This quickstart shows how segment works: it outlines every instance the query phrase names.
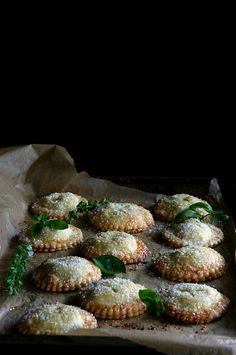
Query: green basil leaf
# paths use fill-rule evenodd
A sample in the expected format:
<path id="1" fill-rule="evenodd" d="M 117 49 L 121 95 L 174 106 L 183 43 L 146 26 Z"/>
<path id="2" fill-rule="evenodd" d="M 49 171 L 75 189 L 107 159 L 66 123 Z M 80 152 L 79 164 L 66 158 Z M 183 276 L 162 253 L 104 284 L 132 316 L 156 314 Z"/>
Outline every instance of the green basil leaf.
<path id="1" fill-rule="evenodd" d="M 113 275 L 117 273 L 126 273 L 126 269 L 125 265 L 119 258 L 109 255 L 101 255 L 103 256 L 93 257 L 92 259 L 95 265 L 98 266 L 104 275 Z"/>
<path id="2" fill-rule="evenodd" d="M 31 235 L 34 237 L 38 234 L 43 230 L 44 226 L 42 223 L 35 223 L 37 224 L 33 224 L 31 228 Z"/>
<path id="3" fill-rule="evenodd" d="M 48 218 L 48 213 L 47 212 L 43 212 L 40 216 L 41 216 L 41 220 L 43 221 L 46 221 Z"/>
<path id="4" fill-rule="evenodd" d="M 32 218 L 31 219 L 36 222 L 40 222 L 41 220 L 41 215 L 34 215 L 30 217 Z"/>
<path id="5" fill-rule="evenodd" d="M 67 229 L 68 227 L 68 223 L 66 221 L 58 219 L 53 220 L 53 219 L 51 220 L 47 220 L 46 225 L 48 227 L 53 230 L 60 230 Z"/>
<path id="6" fill-rule="evenodd" d="M 186 219 L 193 218 L 200 218 L 201 216 L 198 212 L 190 209 L 187 209 L 180 212 L 180 213 L 175 216 L 174 221 L 175 222 L 179 222 Z"/>
<path id="7" fill-rule="evenodd" d="M 161 298 L 155 291 L 149 289 L 139 290 L 139 296 L 143 303 L 147 304 L 147 308 L 155 317 L 159 318 L 162 313 L 163 313 L 165 309 L 164 304 Z"/>
<path id="8" fill-rule="evenodd" d="M 194 210 L 198 208 L 199 208 L 203 209 L 209 213 L 212 213 L 213 210 L 211 206 L 207 204 L 202 202 L 198 202 L 198 203 L 193 204 L 189 206 L 189 209 Z"/>
<path id="9" fill-rule="evenodd" d="M 48 213 L 46 212 L 44 212 L 38 215 L 34 215 L 31 217 L 33 221 L 39 222 L 40 223 L 44 223 L 48 218 Z"/>

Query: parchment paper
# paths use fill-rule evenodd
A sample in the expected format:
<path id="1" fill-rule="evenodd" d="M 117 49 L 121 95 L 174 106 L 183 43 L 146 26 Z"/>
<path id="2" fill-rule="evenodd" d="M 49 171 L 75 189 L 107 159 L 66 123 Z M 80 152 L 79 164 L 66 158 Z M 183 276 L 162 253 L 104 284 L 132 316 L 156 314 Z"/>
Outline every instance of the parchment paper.
<path id="1" fill-rule="evenodd" d="M 78 174 L 74 166 L 73 160 L 63 147 L 52 145 L 30 145 L 26 146 L 0 149 L 0 280 L 2 287 L 8 264 L 17 243 L 15 236 L 19 231 L 20 225 L 28 216 L 28 206 L 37 197 L 55 191 L 71 191 L 92 199 L 106 196 L 109 200 L 134 202 L 142 205 L 147 208 L 151 208 L 161 195 L 146 192 L 116 185 L 108 181 L 93 178 L 84 172 Z M 86 335 L 97 336 L 106 334 L 125 338 L 168 354 L 236 354 L 236 335 L 235 302 L 236 294 L 234 265 L 235 255 L 235 229 L 232 220 L 226 230 L 226 242 L 215 249 L 225 256 L 225 260 L 230 264 L 228 270 L 224 276 L 207 284 L 216 288 L 231 298 L 231 308 L 221 319 L 204 326 L 185 326 L 172 323 L 168 321 L 164 323 L 154 319 L 147 313 L 141 316 L 122 321 L 99 321 L 99 328 L 95 330 L 83 330 L 75 332 L 74 335 Z M 11 334 L 16 332 L 15 324 L 30 304 L 38 304 L 57 301 L 74 305 L 76 292 L 58 294 L 41 291 L 34 288 L 29 281 L 33 269 L 47 258 L 53 258 L 66 255 L 79 255 L 79 250 L 75 248 L 68 251 L 49 253 L 36 253 L 28 265 L 28 269 L 25 275 L 24 286 L 18 295 L 9 297 L 4 296 L 3 291 L 0 297 L 0 334 Z M 156 253 L 168 249 L 161 241 L 160 233 L 165 223 L 156 222 L 154 227 L 142 233 L 138 233 L 137 237 L 143 240 L 149 248 L 150 254 L 145 263 L 127 266 L 128 272 L 119 276 L 143 284 L 146 288 L 159 289 L 166 285 L 175 283 L 157 276 L 151 271 L 152 259 Z M 209 186 L 209 196 L 220 206 L 223 202 L 221 193 L 215 178 Z M 77 225 L 82 228 L 84 239 L 96 232 L 90 227 L 85 216 L 78 220 Z"/>

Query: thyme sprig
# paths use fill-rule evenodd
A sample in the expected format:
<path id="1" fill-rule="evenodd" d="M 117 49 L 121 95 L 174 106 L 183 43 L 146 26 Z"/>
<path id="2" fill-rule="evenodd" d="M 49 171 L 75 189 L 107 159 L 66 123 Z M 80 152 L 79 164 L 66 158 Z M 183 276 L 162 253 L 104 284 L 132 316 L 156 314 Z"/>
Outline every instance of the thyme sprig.
<path id="1" fill-rule="evenodd" d="M 5 279 L 5 286 L 6 284 L 5 293 L 8 295 L 13 295 L 17 294 L 19 290 L 22 285 L 22 278 L 26 268 L 26 264 L 29 258 L 31 258 L 33 254 L 32 248 L 30 244 L 27 243 L 23 244 L 19 244 L 12 259 L 8 269 L 8 273 Z"/>
<path id="2" fill-rule="evenodd" d="M 87 203 L 82 201 L 78 204 L 75 210 L 69 212 L 69 220 L 68 218 L 69 223 L 73 220 L 77 218 L 80 214 L 85 212 L 92 211 L 101 206 L 108 204 L 108 200 L 105 198 L 103 198 L 98 201 L 97 200 L 93 200 Z"/>

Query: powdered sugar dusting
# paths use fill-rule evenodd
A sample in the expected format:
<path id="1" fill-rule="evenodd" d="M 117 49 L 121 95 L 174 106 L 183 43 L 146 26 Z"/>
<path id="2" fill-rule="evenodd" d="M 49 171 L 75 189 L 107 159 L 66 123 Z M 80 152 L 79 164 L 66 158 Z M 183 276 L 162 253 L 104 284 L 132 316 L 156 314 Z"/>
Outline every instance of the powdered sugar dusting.
<path id="1" fill-rule="evenodd" d="M 81 328 L 85 328 L 85 317 L 88 312 L 84 311 L 79 308 L 74 306 L 70 306 L 58 303 L 54 304 L 46 304 L 39 306 L 35 308 L 31 308 L 25 316 L 23 316 L 22 320 L 28 323 L 31 329 L 31 333 L 38 334 L 36 333 L 47 334 L 61 334 L 66 333 L 74 329 Z"/>
<path id="2" fill-rule="evenodd" d="M 83 290 L 79 291 L 80 296 L 88 301 L 92 301 L 96 304 L 103 305 L 117 305 L 124 304 L 128 302 L 136 302 L 139 298 L 139 290 L 146 288 L 142 285 L 136 284 L 129 280 L 120 278 L 115 278 L 113 279 L 104 279 L 94 282 L 90 284 Z"/>
<path id="3" fill-rule="evenodd" d="M 162 254 L 160 257 L 163 261 L 171 266 L 186 266 L 184 265 L 195 267 L 213 266 L 224 263 L 224 257 L 216 251 L 210 248 L 204 247 L 184 247 L 179 249 L 175 250 L 168 251 Z"/>
<path id="4" fill-rule="evenodd" d="M 174 219 L 176 215 L 185 209 L 189 208 L 189 206 L 198 202 L 203 202 L 209 205 L 206 201 L 203 200 L 193 196 L 186 194 L 176 194 L 172 196 L 167 196 L 160 200 L 158 204 L 158 209 L 161 210 L 165 210 L 166 214 L 167 214 L 169 219 Z M 202 215 L 206 215 L 207 213 L 205 210 L 201 209 L 197 209 L 198 212 Z"/>
<path id="5" fill-rule="evenodd" d="M 213 309 L 223 298 L 222 294 L 212 287 L 202 284 L 183 283 L 179 284 L 176 284 L 169 287 L 160 291 L 165 302 L 172 304 L 179 308 L 183 310 L 200 311 Z"/>
<path id="6" fill-rule="evenodd" d="M 124 232 L 112 231 L 108 231 L 106 232 L 102 232 L 92 237 L 86 241 L 86 247 L 92 247 L 95 251 L 97 250 L 101 251 L 105 256 L 105 254 L 109 255 L 110 254 L 114 255 L 119 254 L 135 253 L 137 249 L 137 245 L 135 237 L 130 234 Z"/>
<path id="7" fill-rule="evenodd" d="M 74 281 L 83 279 L 85 280 L 93 274 L 95 269 L 100 270 L 96 266 L 87 260 L 83 258 L 75 256 L 68 256 L 64 257 L 52 259 L 49 259 L 40 266 L 41 274 L 46 276 L 52 274 L 56 276 L 61 279 L 67 280 L 69 279 Z"/>
<path id="8" fill-rule="evenodd" d="M 209 224 L 204 223 L 199 220 L 195 219 L 192 218 L 185 221 L 186 222 L 174 224 L 172 228 L 171 228 L 176 235 L 181 239 L 186 239 L 193 244 L 195 243 L 195 242 L 199 244 L 199 242 L 205 243 L 211 240 L 213 234 L 212 229 L 211 229 Z"/>
<path id="9" fill-rule="evenodd" d="M 80 196 L 70 192 L 62 192 L 60 193 L 56 192 L 49 195 L 41 197 L 36 203 L 40 206 L 46 208 L 50 210 L 52 210 L 57 213 L 67 213 L 70 211 L 75 209 L 77 205 L 83 198 Z"/>

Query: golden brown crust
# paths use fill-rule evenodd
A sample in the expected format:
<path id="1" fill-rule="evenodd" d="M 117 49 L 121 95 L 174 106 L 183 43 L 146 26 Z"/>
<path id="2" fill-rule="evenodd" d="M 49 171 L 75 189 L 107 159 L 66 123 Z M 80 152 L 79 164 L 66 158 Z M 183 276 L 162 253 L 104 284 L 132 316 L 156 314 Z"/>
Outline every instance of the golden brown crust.
<path id="1" fill-rule="evenodd" d="M 146 305 L 141 300 L 139 296 L 139 291 L 145 288 L 143 285 L 137 284 L 127 279 L 117 277 L 109 280 L 108 278 L 99 280 L 88 285 L 86 288 L 80 289 L 77 295 L 77 300 L 80 306 L 94 314 L 97 318 L 108 319 L 123 319 L 140 315 L 144 313 L 146 309 Z"/>
<path id="2" fill-rule="evenodd" d="M 186 239 L 181 239 L 178 235 L 178 233 L 174 232 L 173 227 L 169 226 L 164 229 L 162 234 L 162 238 L 165 242 L 167 244 L 175 248 L 179 248 L 190 245 L 193 245 L 193 241 Z M 224 238 L 224 234 L 223 233 L 220 229 L 213 225 L 206 223 L 211 230 L 212 232 L 212 238 L 204 241 L 204 240 L 200 241 L 194 240 L 194 245 L 198 245 L 206 247 L 214 247 L 223 242 Z"/>
<path id="3" fill-rule="evenodd" d="M 97 229 L 103 231 L 113 230 L 118 231 L 130 233 L 137 233 L 145 230 L 149 228 L 154 222 L 153 218 L 150 212 L 146 209 L 140 206 L 134 204 L 128 203 L 109 203 L 107 206 L 103 207 L 92 213 L 89 215 L 90 223 Z"/>
<path id="4" fill-rule="evenodd" d="M 157 258 L 154 263 L 154 270 L 157 274 L 170 280 L 184 282 L 197 282 L 208 281 L 216 279 L 220 277 L 226 272 L 227 266 L 223 256 L 216 252 L 210 249 L 216 256 L 215 260 L 211 261 L 212 260 L 206 261 L 200 266 L 196 265 L 192 265 L 187 261 L 181 264 L 170 262 L 168 259 L 168 253 L 170 256 L 174 252 L 165 253 Z M 180 251 L 180 255 L 183 249 L 187 249 L 189 247 L 185 248 L 177 249 L 176 254 Z M 191 252 L 197 248 L 191 247 Z M 201 248 L 205 250 L 209 248 Z M 164 256 L 167 255 L 167 258 Z"/>
<path id="5" fill-rule="evenodd" d="M 24 232 L 23 232 L 19 236 L 19 242 L 24 243 L 29 243 L 31 244 L 34 251 L 39 252 L 51 252 L 70 249 L 80 244 L 83 240 L 83 236 L 82 231 L 78 228 L 72 225 L 69 225 L 74 234 L 67 239 L 59 239 L 61 238 L 55 239 L 50 241 L 49 239 L 45 240 L 38 238 L 34 238 L 29 235 L 30 231 Z"/>
<path id="6" fill-rule="evenodd" d="M 157 202 L 153 208 L 153 215 L 155 219 L 160 219 L 166 221 L 171 221 L 171 220 L 168 215 L 168 212 L 165 210 L 161 208 L 162 200 L 163 202 L 164 198 L 161 198 L 161 199 L 157 201 Z"/>
<path id="7" fill-rule="evenodd" d="M 64 292 L 76 290 L 86 286 L 90 283 L 97 280 L 101 279 L 101 273 L 100 269 L 91 262 L 87 260 L 83 260 L 90 265 L 89 270 L 83 269 L 83 265 L 81 265 L 81 270 L 83 271 L 82 275 L 78 275 L 75 269 L 74 276 L 66 275 L 66 265 L 65 268 L 65 273 L 64 277 L 60 276 L 58 272 L 53 270 L 53 266 L 51 269 L 45 271 L 45 265 L 47 268 L 47 261 L 41 264 L 34 272 L 32 276 L 32 280 L 35 286 L 44 290 L 52 292 Z M 72 257 L 74 259 L 82 259 L 77 257 Z M 62 259 L 66 259 L 64 258 L 59 258 L 56 260 Z M 67 259 L 71 257 L 67 257 Z"/>
<path id="8" fill-rule="evenodd" d="M 126 264 L 132 264 L 142 262 L 147 257 L 148 253 L 148 249 L 146 245 L 140 240 L 136 238 L 135 237 L 137 245 L 137 249 L 135 253 L 124 253 L 120 254 L 115 251 L 115 250 L 108 255 L 112 255 L 115 256 L 121 260 Z M 85 257 L 89 259 L 91 259 L 98 256 L 104 255 L 104 253 L 100 250 L 96 250 L 95 248 L 91 248 L 91 244 L 88 248 L 88 244 L 86 242 L 81 245 L 81 254 Z"/>
<path id="9" fill-rule="evenodd" d="M 68 212 L 70 211 L 64 210 L 65 211 L 61 210 L 61 211 L 54 208 L 51 208 L 44 206 L 45 201 L 44 200 L 47 196 L 43 196 L 39 198 L 29 207 L 30 212 L 37 215 L 43 213 L 43 212 L 47 212 L 49 218 L 62 219 L 68 219 Z M 87 203 L 88 201 L 87 199 L 79 195 L 75 194 L 72 194 L 77 197 L 78 201 L 78 203 L 82 201 Z M 72 210 L 76 208 L 76 204 L 73 209 L 72 207 L 71 210 Z M 49 194 L 48 196 L 49 196 L 53 194 Z"/>
<path id="10" fill-rule="evenodd" d="M 126 264 L 130 264 L 137 263 L 144 261 L 148 254 L 148 249 L 146 245 L 140 240 L 136 240 L 137 244 L 137 251 L 135 255 L 129 254 L 123 256 L 121 260 Z"/>
<path id="11" fill-rule="evenodd" d="M 157 259 L 154 264 L 154 271 L 159 275 L 166 278 L 174 281 L 187 282 L 199 282 L 208 281 L 216 279 L 220 277 L 225 273 L 227 268 L 227 264 L 222 259 L 222 263 L 217 264 L 213 266 L 214 265 L 206 265 L 201 268 L 194 267 L 189 265 L 182 266 L 178 266 L 174 265 L 172 267 L 166 263 L 161 259 Z"/>
<path id="12" fill-rule="evenodd" d="M 165 221 L 172 221 L 178 213 L 179 213 L 187 208 L 189 208 L 189 206 L 198 202 L 202 202 L 208 204 L 207 201 L 205 201 L 194 196 L 193 196 L 186 194 L 175 194 L 177 195 L 169 196 L 165 196 L 162 198 L 158 200 L 153 209 L 153 214 L 155 219 L 161 219 Z M 200 208 L 196 210 L 203 216 L 207 214 L 207 212 Z"/>
<path id="13" fill-rule="evenodd" d="M 202 324 L 211 322 L 211 321 L 220 317 L 226 312 L 229 305 L 230 301 L 226 296 L 222 295 L 222 300 L 218 303 L 216 307 L 212 309 L 208 309 L 196 311 L 184 310 L 180 310 L 175 304 L 166 302 L 165 305 L 165 310 L 166 314 L 178 322 L 182 322 L 188 324 Z"/>
<path id="14" fill-rule="evenodd" d="M 62 304 L 56 303 L 58 304 L 47 304 L 36 307 L 31 309 L 22 317 L 17 325 L 18 331 L 24 334 L 35 334 L 56 335 L 72 333 L 79 329 L 91 329 L 97 327 L 97 321 L 95 317 L 91 314 L 86 311 L 74 306 L 69 306 Z"/>
<path id="15" fill-rule="evenodd" d="M 85 309 L 89 312 L 93 313 L 94 314 L 96 318 L 105 319 L 114 319 L 118 320 L 129 318 L 141 315 L 142 314 L 146 311 L 146 307 L 142 302 L 138 300 L 134 303 L 127 303 L 120 305 L 98 305 L 93 303 L 92 301 L 88 302 L 86 300 L 78 298 L 79 304 Z"/>

